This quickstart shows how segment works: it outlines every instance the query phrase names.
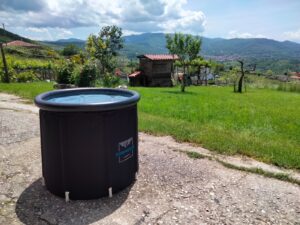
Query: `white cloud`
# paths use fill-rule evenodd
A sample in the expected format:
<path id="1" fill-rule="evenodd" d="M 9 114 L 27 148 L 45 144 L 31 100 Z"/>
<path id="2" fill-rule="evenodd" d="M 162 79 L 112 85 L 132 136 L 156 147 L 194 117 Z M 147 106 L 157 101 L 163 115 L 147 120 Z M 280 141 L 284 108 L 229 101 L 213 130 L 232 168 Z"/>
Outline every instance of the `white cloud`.
<path id="1" fill-rule="evenodd" d="M 56 27 L 58 28 L 42 28 L 34 27 L 31 27 L 24 29 L 30 33 L 26 35 L 27 37 L 36 40 L 49 40 L 60 39 L 68 37 L 72 35 L 73 33 L 73 32 L 67 29 Z"/>
<path id="2" fill-rule="evenodd" d="M 285 32 L 284 31 L 283 36 L 286 40 L 287 39 L 298 41 L 300 41 L 300 29 L 299 29 L 295 31 L 291 31 Z"/>
<path id="3" fill-rule="evenodd" d="M 38 33 L 41 33 L 48 32 L 48 29 L 47 28 L 43 28 L 29 27 L 30 28 L 26 28 L 26 31 Z"/>
<path id="4" fill-rule="evenodd" d="M 165 30 L 163 31 L 172 32 L 182 32 L 194 34 L 199 34 L 203 32 L 205 28 L 206 21 L 205 19 L 205 15 L 200 11 L 182 11 L 181 13 L 181 17 L 177 19 L 169 20 L 161 24 L 161 27 Z"/>
<path id="5" fill-rule="evenodd" d="M 45 39 L 49 40 L 53 40 L 53 37 L 47 28 L 28 27 L 28 28 L 24 29 L 29 33 L 25 36 L 28 38 L 30 38 L 36 40 L 45 40 Z"/>
<path id="6" fill-rule="evenodd" d="M 63 38 L 69 36 L 70 36 L 74 33 L 72 31 L 62 28 L 56 28 L 56 29 L 58 32 L 58 37 L 62 37 Z"/>
<path id="7" fill-rule="evenodd" d="M 239 32 L 235 30 L 233 30 L 229 32 L 227 38 L 231 39 L 232 38 L 265 38 L 267 37 L 261 34 L 254 34 L 246 32 Z"/>
<path id="8" fill-rule="evenodd" d="M 39 1 L 38 7 L 12 4 L 8 5 L 9 1 L 5 0 L 5 4 L 0 3 L 0 18 L 3 18 L 3 22 L 6 23 L 7 27 L 12 27 L 16 24 L 21 27 L 29 27 L 29 32 L 39 32 L 38 29 L 48 29 L 50 28 L 57 29 L 61 36 L 66 36 L 72 34 L 65 30 L 58 30 L 58 28 L 63 29 L 69 29 L 83 27 L 91 27 L 109 25 L 115 24 L 123 28 L 127 33 L 150 32 L 172 32 L 177 31 L 198 34 L 204 30 L 205 26 L 205 17 L 202 11 L 187 10 L 183 7 L 187 4 L 187 0 L 129 0 L 125 1 L 121 0 L 64 0 Z M 28 0 L 33 3 L 38 0 Z"/>

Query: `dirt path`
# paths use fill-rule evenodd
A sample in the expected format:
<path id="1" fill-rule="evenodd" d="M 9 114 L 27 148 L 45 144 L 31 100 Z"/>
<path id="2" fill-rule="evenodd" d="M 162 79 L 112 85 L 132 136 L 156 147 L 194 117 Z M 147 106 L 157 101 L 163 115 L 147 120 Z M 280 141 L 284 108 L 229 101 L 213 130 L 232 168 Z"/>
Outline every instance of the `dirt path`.
<path id="1" fill-rule="evenodd" d="M 189 158 L 183 151 L 194 151 L 208 156 L 212 156 L 240 166 L 257 166 L 275 172 L 282 172 L 282 170 L 246 158 L 232 157 L 225 157 L 213 154 L 207 150 L 184 143 L 178 143 L 169 137 L 156 137 L 140 132 L 140 170 L 137 181 L 132 186 L 110 198 L 88 201 L 73 201 L 66 203 L 61 199 L 47 192 L 41 184 L 41 170 L 38 112 L 34 106 L 23 104 L 22 100 L 17 97 L 0 93 L 0 224 L 144 224 L 300 224 L 300 186 L 250 173 L 240 171 L 227 168 L 215 160 Z M 298 174 L 284 170 L 297 178 Z"/>

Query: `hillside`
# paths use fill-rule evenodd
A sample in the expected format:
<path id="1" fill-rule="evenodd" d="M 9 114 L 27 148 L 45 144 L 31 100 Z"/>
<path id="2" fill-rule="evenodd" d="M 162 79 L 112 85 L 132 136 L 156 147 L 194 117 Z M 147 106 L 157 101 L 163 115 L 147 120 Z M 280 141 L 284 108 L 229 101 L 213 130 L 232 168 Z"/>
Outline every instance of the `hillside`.
<path id="1" fill-rule="evenodd" d="M 203 37 L 202 49 L 201 51 L 202 55 L 213 57 L 230 56 L 237 56 L 249 58 L 250 57 L 257 58 L 264 58 L 285 59 L 289 58 L 300 59 L 300 44 L 288 41 L 282 42 L 277 41 L 269 39 L 258 38 L 248 39 L 234 39 L 212 38 L 207 38 Z M 167 49 L 165 47 L 165 35 L 162 33 L 146 33 L 138 35 L 125 36 L 125 46 L 124 53 L 129 56 L 133 56 L 137 53 L 167 53 Z"/>
<path id="2" fill-rule="evenodd" d="M 8 42 L 16 40 L 20 40 L 31 43 L 35 43 L 35 42 L 27 38 L 25 38 L 23 37 L 8 31 L 1 28 L 0 29 L 0 42 Z"/>
<path id="3" fill-rule="evenodd" d="M 58 58 L 59 56 L 57 52 L 52 49 L 56 46 L 53 46 L 49 45 L 36 41 L 23 37 L 8 31 L 1 28 L 0 29 L 0 42 L 4 42 L 3 43 L 19 40 L 37 45 L 38 45 L 38 48 L 29 48 L 17 46 L 7 46 L 4 48 L 6 53 L 10 55 L 26 59 L 29 58 L 40 58 L 38 59 L 47 58 Z"/>
<path id="4" fill-rule="evenodd" d="M 85 47 L 85 41 L 80 39 L 74 38 L 71 38 L 67 39 L 61 39 L 54 41 L 43 41 L 43 43 L 56 49 L 61 49 L 66 46 L 72 44 L 82 49 Z"/>

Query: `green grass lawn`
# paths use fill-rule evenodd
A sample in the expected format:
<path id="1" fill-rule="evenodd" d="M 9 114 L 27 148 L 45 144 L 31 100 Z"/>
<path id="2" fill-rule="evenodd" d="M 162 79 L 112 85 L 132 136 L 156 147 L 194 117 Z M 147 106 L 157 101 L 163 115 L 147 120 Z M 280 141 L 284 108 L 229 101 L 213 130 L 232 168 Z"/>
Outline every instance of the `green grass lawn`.
<path id="1" fill-rule="evenodd" d="M 49 82 L 50 83 L 44 82 L 35 82 L 33 83 L 9 83 L 11 84 L 0 83 L 0 92 L 4 92 L 17 95 L 27 99 L 33 102 L 34 98 L 34 97 L 43 92 L 53 90 L 53 83 Z"/>
<path id="2" fill-rule="evenodd" d="M 265 89 L 251 89 L 246 93 L 241 94 L 233 93 L 231 87 L 188 87 L 186 93 L 180 93 L 178 88 L 133 88 L 141 93 L 142 98 L 139 104 L 139 126 L 140 130 L 156 134 L 160 134 L 171 135 L 181 141 L 187 141 L 196 143 L 208 149 L 227 154 L 240 154 L 245 155 L 270 163 L 283 167 L 300 169 L 300 94 L 283 92 Z"/>
<path id="3" fill-rule="evenodd" d="M 300 94 L 266 89 L 249 89 L 247 93 L 239 94 L 233 93 L 231 87 L 188 87 L 186 93 L 179 92 L 179 88 L 133 88 L 140 93 L 142 97 L 139 103 L 139 130 L 161 135 L 171 135 L 179 141 L 187 141 L 199 144 L 204 147 L 225 154 L 240 154 L 249 156 L 269 163 L 288 168 L 300 169 Z M 52 89 L 53 83 L 40 83 L 18 84 L 0 84 L 0 90 L 18 95 L 31 100 L 38 94 Z"/>

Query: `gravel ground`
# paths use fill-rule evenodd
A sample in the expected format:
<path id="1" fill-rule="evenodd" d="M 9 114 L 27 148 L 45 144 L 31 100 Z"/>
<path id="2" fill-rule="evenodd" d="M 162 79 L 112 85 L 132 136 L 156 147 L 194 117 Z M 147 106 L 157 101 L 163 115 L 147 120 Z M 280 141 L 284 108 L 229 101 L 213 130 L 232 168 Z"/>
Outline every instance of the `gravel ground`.
<path id="1" fill-rule="evenodd" d="M 115 195 L 111 199 L 107 198 L 87 201 L 71 201 L 67 203 L 62 199 L 52 195 L 41 185 L 41 166 L 38 115 L 35 107 L 23 104 L 20 99 L 10 96 L 12 103 L 5 104 L 8 95 L 0 94 L 0 138 L 0 224 L 126 224 L 300 224 L 300 187 L 297 185 L 245 172 L 229 169 L 214 160 L 205 159 L 191 159 L 184 153 L 177 150 L 186 150 L 187 147 L 196 148 L 183 143 L 178 143 L 169 137 L 156 137 L 140 132 L 140 169 L 137 181 L 125 190 Z"/>

